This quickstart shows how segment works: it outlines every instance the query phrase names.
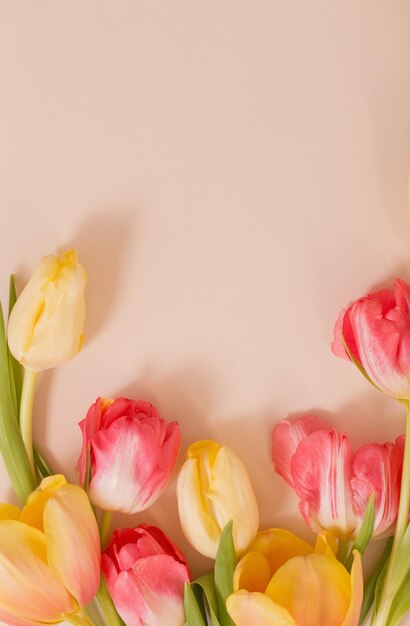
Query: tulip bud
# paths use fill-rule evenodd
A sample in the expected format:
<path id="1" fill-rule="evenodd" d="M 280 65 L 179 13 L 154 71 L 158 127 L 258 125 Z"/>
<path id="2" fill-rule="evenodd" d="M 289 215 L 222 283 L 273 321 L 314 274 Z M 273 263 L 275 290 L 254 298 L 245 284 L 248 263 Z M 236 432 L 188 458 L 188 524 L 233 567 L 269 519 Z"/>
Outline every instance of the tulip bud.
<path id="1" fill-rule="evenodd" d="M 215 558 L 223 529 L 229 521 L 233 520 L 233 537 L 236 553 L 242 553 L 257 534 L 259 519 L 259 514 L 256 499 L 246 470 L 240 459 L 226 446 L 222 446 L 216 442 L 206 440 L 194 443 L 188 448 L 187 459 L 180 472 L 177 485 L 178 508 L 182 529 L 187 539 L 198 552 L 210 558 Z"/>
<path id="2" fill-rule="evenodd" d="M 52 255 L 44 257 L 20 295 L 11 313 L 8 328 L 8 342 L 11 353 L 26 369 L 40 371 L 59 366 L 74 357 L 80 350 L 83 338 L 83 328 L 85 317 L 84 289 L 87 277 L 83 267 L 78 263 L 76 251 L 72 250 L 57 256 Z"/>
<path id="3" fill-rule="evenodd" d="M 135 513 L 146 509 L 161 495 L 173 472 L 180 445 L 180 433 L 178 424 L 174 422 L 168 424 L 162 419 L 154 406 L 147 402 L 120 398 L 107 400 L 99 398 L 90 408 L 85 418 L 79 423 L 83 434 L 83 449 L 78 464 L 82 484 L 84 484 L 87 461 L 87 449 L 90 449 L 91 477 L 88 491 L 91 502 L 105 511 L 121 511 L 125 513 Z"/>
<path id="4" fill-rule="evenodd" d="M 100 577 L 100 552 L 98 528 L 88 499 L 84 491 L 76 485 L 67 484 L 63 476 L 52 476 L 43 480 L 39 487 L 29 497 L 26 505 L 21 512 L 15 507 L 0 504 L 0 620 L 10 624 L 28 624 L 61 622 L 73 615 L 92 600 L 98 589 Z"/>
<path id="5" fill-rule="evenodd" d="M 102 570 L 106 579 L 109 591 L 118 612 L 127 626 L 142 624 L 153 626 L 183 626 L 185 620 L 183 600 L 185 583 L 189 582 L 189 570 L 185 557 L 160 529 L 153 526 L 141 525 L 133 529 L 116 530 L 102 556 Z"/>

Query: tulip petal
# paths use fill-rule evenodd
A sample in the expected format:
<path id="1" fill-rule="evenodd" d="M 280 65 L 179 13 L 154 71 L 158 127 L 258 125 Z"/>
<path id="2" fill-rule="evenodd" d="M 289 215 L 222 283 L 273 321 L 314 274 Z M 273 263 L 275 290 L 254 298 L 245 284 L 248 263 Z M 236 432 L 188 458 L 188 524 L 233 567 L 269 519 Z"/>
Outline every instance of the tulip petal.
<path id="1" fill-rule="evenodd" d="M 240 591 L 228 596 L 226 604 L 228 613 L 234 621 L 236 626 L 299 626 L 292 617 L 287 610 L 274 602 L 268 597 L 261 593 L 251 593 L 244 591 Z"/>
<path id="2" fill-rule="evenodd" d="M 234 591 L 245 590 L 252 592 L 264 592 L 270 581 L 271 577 L 271 571 L 268 559 L 262 554 L 258 552 L 248 552 L 240 561 L 234 571 L 233 584 Z"/>
<path id="3" fill-rule="evenodd" d="M 156 555 L 140 559 L 135 564 L 130 570 L 114 574 L 112 568 L 106 568 L 106 561 L 107 557 L 103 554 L 102 567 L 105 575 L 107 570 L 107 584 L 119 614 L 128 626 L 165 626 L 183 626 L 185 619 L 183 601 L 184 585 L 189 579 L 186 567 L 167 555 Z"/>
<path id="4" fill-rule="evenodd" d="M 304 556 L 313 553 L 314 549 L 310 544 L 302 540 L 291 532 L 283 529 L 270 529 L 265 531 L 259 532 L 253 542 L 249 546 L 248 551 L 257 552 L 263 555 L 267 558 L 270 566 L 270 577 L 287 561 L 291 558 L 297 556 Z"/>
<path id="5" fill-rule="evenodd" d="M 334 429 L 314 432 L 300 443 L 292 459 L 291 469 L 295 490 L 300 499 L 300 509 L 307 523 L 315 530 L 324 529 L 338 536 L 349 537 L 355 529 L 356 521 L 350 484 L 350 480 L 352 476 L 352 453 L 348 438 L 344 435 Z"/>
<path id="6" fill-rule="evenodd" d="M 53 574 L 47 564 L 47 550 L 46 539 L 43 533 L 36 529 L 14 520 L 2 520 L 0 524 L 0 615 L 9 613 L 24 621 L 36 621 L 53 622 L 62 621 L 66 613 L 72 613 L 78 611 L 78 606 L 75 601 Z"/>
<path id="7" fill-rule="evenodd" d="M 363 598 L 363 577 L 361 557 L 359 552 L 355 550 L 353 553 L 354 558 L 351 573 L 351 598 L 349 608 L 346 616 L 341 626 L 357 626 L 359 622 Z"/>
<path id="8" fill-rule="evenodd" d="M 202 554 L 210 558 L 215 558 L 219 543 L 221 533 L 221 529 L 208 511 L 208 506 L 201 493 L 201 487 L 197 459 L 191 458 L 186 461 L 181 469 L 178 477 L 177 486 L 178 508 L 181 525 L 185 536 L 191 545 Z"/>
<path id="9" fill-rule="evenodd" d="M 97 592 L 100 580 L 100 544 L 97 524 L 88 499 L 84 491 L 79 487 L 68 483 L 59 488 L 46 504 L 44 510 L 44 532 L 47 540 L 48 558 L 49 565 L 70 592 L 82 606 L 90 602 Z"/>
<path id="10" fill-rule="evenodd" d="M 222 530 L 229 521 L 233 521 L 232 533 L 236 552 L 241 553 L 247 548 L 257 533 L 259 525 L 259 513 L 257 503 L 247 471 L 241 460 L 226 446 L 221 446 L 215 460 L 212 470 L 212 475 L 207 496 L 212 504 L 216 521 Z"/>
<path id="11" fill-rule="evenodd" d="M 172 475 L 180 445 L 180 433 L 178 424 L 174 422 L 168 425 L 160 418 L 150 417 L 139 420 L 124 416 L 116 420 L 105 430 L 101 430 L 92 438 L 92 449 L 94 461 L 89 492 L 91 501 L 103 509 L 111 511 L 115 510 L 127 513 L 133 513 L 146 509 L 159 497 Z"/>
<path id="12" fill-rule="evenodd" d="M 19 508 L 13 505 L 8 504 L 4 503 L 0 503 L 0 520 L 20 520 L 20 518 L 21 512 Z"/>
<path id="13" fill-rule="evenodd" d="M 21 513 L 20 521 L 43 531 L 43 521 L 44 509 L 46 504 L 59 488 L 67 483 L 66 478 L 62 475 L 53 475 L 42 480 L 42 481 L 37 489 L 31 493 Z"/>
<path id="14" fill-rule="evenodd" d="M 363 365 L 367 373 L 376 386 L 389 396 L 400 398 L 408 398 L 410 383 L 408 369 L 402 368 L 409 365 L 405 356 L 403 365 L 397 361 L 400 350 L 400 343 L 402 338 L 400 325 L 395 321 L 383 317 L 382 304 L 374 300 L 364 299 L 356 302 L 352 307 L 350 315 L 356 341 Z"/>
<path id="15" fill-rule="evenodd" d="M 295 557 L 286 562 L 274 575 L 266 591 L 266 595 L 286 609 L 294 619 L 298 626 L 310 626 L 318 624 L 329 626 L 340 626 L 347 615 L 351 598 L 351 591 L 350 576 L 346 569 L 338 562 L 334 556 L 319 554 L 313 554 L 306 557 Z"/>
<path id="16" fill-rule="evenodd" d="M 369 498 L 373 492 L 375 496 L 375 506 L 374 537 L 394 532 L 394 527 L 397 517 L 400 495 L 401 479 L 403 460 L 404 435 L 393 443 L 389 442 L 382 444 L 368 444 L 363 446 L 356 452 L 353 462 L 353 472 L 354 476 L 351 480 L 355 508 L 360 517 L 363 517 Z"/>
<path id="17" fill-rule="evenodd" d="M 328 425 L 319 417 L 312 415 L 305 415 L 294 421 L 287 420 L 283 420 L 276 425 L 272 431 L 271 448 L 272 460 L 274 464 L 275 471 L 280 475 L 293 487 L 293 480 L 291 472 L 291 460 L 300 442 L 312 433 L 318 430 L 329 429 Z"/>

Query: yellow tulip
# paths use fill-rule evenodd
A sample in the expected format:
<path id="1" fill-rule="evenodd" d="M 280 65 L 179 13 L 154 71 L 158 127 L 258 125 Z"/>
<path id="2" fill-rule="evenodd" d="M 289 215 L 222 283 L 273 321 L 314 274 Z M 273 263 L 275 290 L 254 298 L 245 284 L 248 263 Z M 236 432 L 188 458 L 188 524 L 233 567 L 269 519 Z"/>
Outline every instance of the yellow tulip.
<path id="1" fill-rule="evenodd" d="M 330 543 L 333 538 L 328 538 L 323 534 L 319 535 L 315 547 L 303 541 L 290 532 L 282 529 L 272 529 L 258 534 L 237 566 L 234 575 L 234 593 L 227 598 L 227 609 L 236 626 L 319 626 L 357 626 L 359 620 L 363 590 L 363 584 L 360 554 L 355 550 L 351 575 L 336 558 Z"/>
<path id="2" fill-rule="evenodd" d="M 180 472 L 177 485 L 178 508 L 182 529 L 187 539 L 196 550 L 207 557 L 215 558 L 222 531 L 229 521 L 233 520 L 233 537 L 236 553 L 241 553 L 246 549 L 257 533 L 259 522 L 259 514 L 255 496 L 246 469 L 241 461 L 231 449 L 214 441 L 205 440 L 192 444 L 187 451 L 187 459 Z"/>
<path id="3" fill-rule="evenodd" d="M 63 476 L 57 475 L 45 479 L 31 495 L 22 511 L 15 507 L 5 504 L 0 504 L 0 620 L 10 624 L 29 625 L 46 622 L 54 623 L 68 620 L 79 623 L 76 613 L 91 600 L 98 590 L 100 575 L 100 551 L 98 527 L 86 494 L 80 487 L 67 483 Z"/>
<path id="4" fill-rule="evenodd" d="M 40 371 L 58 366 L 74 357 L 80 350 L 83 338 L 83 328 L 85 317 L 85 308 L 84 291 L 87 277 L 83 267 L 78 263 L 76 251 L 72 250 L 57 256 L 50 255 L 43 258 L 29 281 L 21 293 L 11 313 L 8 328 L 8 341 L 10 350 L 15 358 L 28 370 Z"/>

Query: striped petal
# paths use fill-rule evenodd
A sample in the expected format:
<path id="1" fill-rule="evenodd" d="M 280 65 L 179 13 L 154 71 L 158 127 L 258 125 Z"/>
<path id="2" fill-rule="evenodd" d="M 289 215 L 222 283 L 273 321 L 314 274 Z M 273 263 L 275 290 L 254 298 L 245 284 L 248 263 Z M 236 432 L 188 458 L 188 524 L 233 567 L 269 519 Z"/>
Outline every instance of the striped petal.
<path id="1" fill-rule="evenodd" d="M 48 558 L 49 565 L 70 592 L 77 600 L 82 607 L 92 600 L 98 590 L 100 579 L 100 544 L 97 524 L 88 499 L 85 493 L 80 487 L 68 483 L 59 488 L 46 504 L 44 510 L 44 532 L 47 540 Z"/>
<path id="2" fill-rule="evenodd" d="M 299 626 L 292 617 L 287 610 L 274 602 L 268 597 L 261 593 L 251 593 L 244 591 L 239 591 L 229 596 L 226 603 L 227 610 L 234 622 L 236 626 Z"/>
<path id="3" fill-rule="evenodd" d="M 334 429 L 316 431 L 300 443 L 292 459 L 291 469 L 295 490 L 300 499 L 300 509 L 307 523 L 315 530 L 326 530 L 337 536 L 350 537 L 356 526 L 356 520 L 350 483 L 352 476 L 352 452 L 348 438 L 344 435 Z"/>
<path id="4" fill-rule="evenodd" d="M 293 480 L 291 470 L 291 461 L 300 442 L 304 440 L 310 434 L 318 430 L 328 429 L 328 425 L 319 417 L 312 415 L 305 415 L 293 421 L 285 419 L 278 423 L 274 428 L 272 432 L 271 445 L 271 453 L 275 471 L 280 475 L 293 487 Z"/>

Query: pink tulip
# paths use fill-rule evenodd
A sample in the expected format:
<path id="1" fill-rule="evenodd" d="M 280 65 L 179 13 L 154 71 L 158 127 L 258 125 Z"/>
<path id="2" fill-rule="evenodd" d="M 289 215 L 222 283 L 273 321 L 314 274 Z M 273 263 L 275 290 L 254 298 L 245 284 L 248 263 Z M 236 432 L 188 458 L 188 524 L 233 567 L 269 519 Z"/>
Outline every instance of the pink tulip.
<path id="1" fill-rule="evenodd" d="M 99 398 L 90 408 L 85 418 L 79 423 L 83 436 L 83 448 L 78 464 L 80 472 L 81 484 L 85 481 L 88 447 L 90 452 L 91 479 L 89 486 L 89 496 L 92 503 L 107 511 L 121 511 L 125 513 L 133 513 L 147 509 L 161 494 L 173 473 L 180 445 L 180 431 L 177 422 L 165 423 L 154 406 L 147 402 L 130 400 L 125 398 L 107 399 Z"/>
<path id="2" fill-rule="evenodd" d="M 160 529 L 153 526 L 141 525 L 133 529 L 116 530 L 102 556 L 102 568 L 110 594 L 119 614 L 127 626 L 183 626 L 185 620 L 183 600 L 185 583 L 190 581 L 189 569 L 185 557 Z"/>
<path id="3" fill-rule="evenodd" d="M 373 444 L 364 445 L 353 455 L 348 437 L 334 429 L 327 427 L 321 419 L 314 416 L 304 416 L 293 422 L 285 419 L 274 427 L 272 435 L 272 457 L 275 469 L 293 488 L 300 500 L 299 504 L 300 510 L 307 524 L 315 531 L 325 530 L 338 537 L 347 538 L 354 537 L 360 526 L 370 496 L 374 492 L 375 504 L 375 521 L 373 537 L 393 534 L 398 510 L 403 458 L 404 436 L 398 438 L 395 443 Z"/>
<path id="4" fill-rule="evenodd" d="M 349 360 L 354 360 L 357 364 L 375 385 L 386 394 L 397 399 L 410 399 L 410 286 L 401 279 L 395 279 L 393 291 L 386 289 L 374 292 L 358 300 L 341 312 L 335 326 L 332 350 L 335 355 Z"/>

